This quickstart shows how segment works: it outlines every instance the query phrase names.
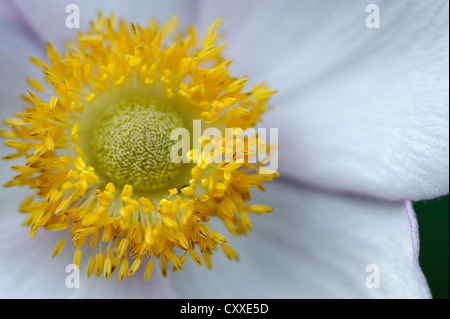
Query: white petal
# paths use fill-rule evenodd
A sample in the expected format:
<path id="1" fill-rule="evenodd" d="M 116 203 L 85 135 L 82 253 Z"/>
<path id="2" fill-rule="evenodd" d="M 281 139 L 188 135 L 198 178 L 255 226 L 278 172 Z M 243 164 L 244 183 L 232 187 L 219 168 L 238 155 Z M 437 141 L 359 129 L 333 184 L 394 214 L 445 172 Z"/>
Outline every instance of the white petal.
<path id="1" fill-rule="evenodd" d="M 0 84 L 0 129 L 11 129 L 2 123 L 4 119 L 14 117 L 15 113 L 21 111 L 23 103 L 19 96 L 25 93 L 29 86 L 26 82 L 26 75 L 36 79 L 41 77 L 41 72 L 28 61 L 28 56 L 39 56 L 42 45 L 27 26 L 20 23 L 17 18 L 14 12 L 0 2 Z M 7 214 L 17 214 L 19 203 L 27 196 L 13 188 L 2 188 L 0 192 L 0 216 L 3 217 Z M 6 161 L 0 160 L 0 183 L 1 187 L 16 175 L 11 171 L 9 167 L 14 164 L 24 165 L 16 161 Z M 7 155 L 15 153 L 15 149 L 4 146 L 1 138 L 0 149 L 0 158 Z"/>
<path id="2" fill-rule="evenodd" d="M 40 78 L 42 73 L 27 60 L 30 55 L 38 55 L 42 49 L 42 43 L 35 36 L 30 29 L 19 20 L 14 12 L 2 3 L 0 5 L 0 65 L 0 108 L 2 117 L 13 116 L 19 109 L 22 104 L 20 98 L 20 94 L 26 94 L 26 89 L 29 87 L 26 82 L 26 76 Z"/>
<path id="3" fill-rule="evenodd" d="M 136 0 L 130 1 L 110 0 L 106 1 L 96 0 L 80 0 L 76 1 L 68 0 L 38 0 L 34 1 L 20 0 L 8 1 L 14 7 L 21 13 L 30 26 L 35 29 L 40 38 L 53 44 L 58 48 L 64 48 L 64 44 L 63 40 L 76 37 L 78 32 L 86 30 L 89 26 L 89 21 L 94 19 L 99 11 L 108 16 L 113 11 L 117 18 L 124 18 L 130 23 L 138 23 L 145 24 L 151 18 L 156 18 L 159 22 L 164 23 L 170 18 L 176 15 L 180 17 L 180 25 L 185 27 L 188 23 L 192 23 L 196 9 L 197 1 L 170 0 L 162 2 L 155 0 Z M 70 29 L 66 27 L 66 18 L 70 15 L 72 11 L 66 12 L 66 7 L 70 4 L 74 4 L 78 5 L 80 12 L 80 29 Z"/>
<path id="4" fill-rule="evenodd" d="M 270 214 L 251 217 L 253 231 L 248 237 L 240 238 L 227 236 L 231 246 L 235 248 L 241 257 L 237 263 L 227 260 L 220 251 L 212 257 L 212 271 L 199 267 L 190 260 L 186 262 L 184 269 L 174 276 L 174 282 L 181 296 L 187 298 L 226 298 L 414 298 L 429 297 L 429 291 L 425 282 L 418 280 L 415 273 L 422 274 L 419 268 L 415 270 L 414 265 L 417 258 L 413 251 L 410 227 L 406 208 L 404 202 L 392 203 L 361 198 L 339 196 L 306 189 L 300 189 L 284 183 L 274 182 L 267 185 L 267 194 L 254 196 L 253 202 L 271 205 L 275 211 Z M 379 268 L 379 288 L 369 288 L 366 284 L 376 272 L 375 268 L 365 268 L 369 266 Z"/>
<path id="5" fill-rule="evenodd" d="M 33 240 L 28 239 L 28 229 L 20 226 L 23 216 L 16 216 L 15 218 L 3 219 L 0 225 L 0 287 L 0 298 L 103 298 L 107 299 L 142 298 L 176 298 L 177 295 L 169 279 L 162 277 L 157 261 L 154 265 L 154 270 L 149 281 L 145 282 L 143 273 L 145 265 L 142 265 L 132 277 L 126 277 L 123 282 L 119 282 L 117 276 L 118 270 L 106 281 L 102 275 L 99 279 L 93 275 L 90 279 L 86 278 L 86 267 L 89 257 L 90 249 L 84 250 L 80 267 L 80 288 L 67 288 L 66 279 L 74 273 L 71 269 L 66 273 L 66 266 L 73 263 L 73 249 L 70 245 L 70 241 L 66 242 L 66 246 L 58 256 L 52 259 L 51 255 L 56 244 L 65 232 L 54 233 L 40 230 Z"/>
<path id="6" fill-rule="evenodd" d="M 425 277 L 421 269 L 419 262 L 419 252 L 420 248 L 419 231 L 418 223 L 416 215 L 411 201 L 405 201 L 407 212 L 408 218 L 410 223 L 411 237 L 413 252 L 413 257 L 414 269 L 415 273 L 419 286 L 421 290 L 421 294 L 426 297 L 431 298 L 431 293 L 429 288 Z"/>
<path id="7" fill-rule="evenodd" d="M 274 111 L 266 115 L 263 127 L 279 127 L 280 155 L 280 170 L 285 177 L 324 188 L 371 195 L 386 199 L 427 199 L 449 193 L 449 160 L 448 43 L 448 1 L 419 2 L 395 1 L 379 1 L 381 28 L 369 29 L 365 26 L 367 2 L 343 1 L 331 3 L 327 1 L 205 1 L 201 17 L 203 26 L 210 22 L 213 16 L 224 16 L 225 22 L 223 29 L 227 34 L 228 55 L 234 59 L 233 66 L 236 75 L 248 74 L 253 81 L 266 81 L 278 92 L 273 100 Z"/>

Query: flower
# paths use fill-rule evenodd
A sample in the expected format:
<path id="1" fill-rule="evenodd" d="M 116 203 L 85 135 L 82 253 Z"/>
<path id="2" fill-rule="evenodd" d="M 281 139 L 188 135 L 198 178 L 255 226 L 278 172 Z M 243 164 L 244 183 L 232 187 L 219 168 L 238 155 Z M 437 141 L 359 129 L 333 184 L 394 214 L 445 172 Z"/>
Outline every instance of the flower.
<path id="1" fill-rule="evenodd" d="M 364 25 L 365 11 L 350 1 L 325 7 L 319 2 L 285 2 L 274 7 L 270 2 L 223 3 L 207 1 L 198 3 L 173 1 L 162 9 L 152 3 L 147 12 L 144 2 L 133 2 L 128 10 L 136 9 L 130 16 L 137 22 L 151 10 L 160 21 L 183 11 L 182 23 L 194 22 L 201 30 L 219 15 L 224 17 L 228 48 L 224 53 L 235 58 L 230 70 L 249 74 L 250 79 L 264 79 L 279 92 L 273 99 L 274 110 L 262 125 L 280 128 L 280 168 L 283 181 L 268 183 L 265 197 L 276 212 L 252 220 L 253 230 L 249 237 L 229 239 L 236 250 L 245 252 L 238 264 L 231 264 L 213 255 L 213 270 L 195 269 L 187 261 L 182 270 L 163 280 L 154 274 L 147 285 L 134 279 L 139 273 L 121 283 L 114 281 L 83 280 L 80 289 L 67 289 L 64 284 L 66 275 L 61 264 L 49 259 L 44 251 L 53 251 L 46 243 L 56 244 L 51 236 L 38 234 L 31 244 L 26 241 L 16 219 L 3 218 L 1 249 L 0 279 L 4 296 L 63 296 L 106 297 L 105 292 L 114 292 L 113 296 L 144 297 L 404 297 L 428 297 L 429 292 L 417 261 L 417 231 L 410 201 L 437 197 L 448 193 L 448 146 L 448 101 L 447 53 L 445 49 L 448 4 L 440 3 L 444 11 L 420 4 L 412 8 L 399 4 L 380 3 L 383 24 L 379 30 L 368 30 Z M 61 39 L 61 34 L 54 37 L 44 21 L 57 21 L 66 3 L 45 7 L 45 14 L 35 15 L 34 5 L 8 1 L 2 12 L 2 24 L 9 26 L 7 33 L 13 44 L 2 52 L 11 53 L 8 61 L 34 54 L 18 48 L 34 42 L 38 48 L 41 41 Z M 9 69 L 2 63 L 3 72 L 11 86 L 2 85 L 3 104 L 13 107 L 17 102 L 12 93 L 19 93 L 18 80 L 32 73 Z M 366 268 L 373 265 L 380 270 L 380 288 L 368 288 Z M 82 20 L 91 18 L 92 5 L 80 2 Z M 33 267 L 19 271 L 18 264 L 33 261 Z M 15 211 L 10 199 L 4 209 Z M 45 276 L 41 263 L 53 273 Z M 24 253 L 19 257 L 11 252 L 19 249 Z M 328 19 L 317 19 L 317 11 Z M 31 41 L 19 41 L 19 34 Z M 2 190 L 2 196 L 11 196 L 10 192 Z M 72 260 L 64 258 L 65 266 Z M 254 201 L 263 199 L 255 194 Z"/>

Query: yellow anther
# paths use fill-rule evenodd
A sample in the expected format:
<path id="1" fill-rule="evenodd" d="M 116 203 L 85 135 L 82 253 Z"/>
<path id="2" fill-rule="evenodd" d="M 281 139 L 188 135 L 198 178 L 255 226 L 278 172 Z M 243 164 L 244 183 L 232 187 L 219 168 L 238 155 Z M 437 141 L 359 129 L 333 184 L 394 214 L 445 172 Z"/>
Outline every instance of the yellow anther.
<path id="1" fill-rule="evenodd" d="M 62 250 L 64 246 L 65 242 L 65 238 L 64 238 L 60 240 L 55 247 L 53 252 L 52 257 L 54 257 L 58 255 Z"/>
<path id="2" fill-rule="evenodd" d="M 128 271 L 129 263 L 127 259 L 123 259 L 119 270 L 119 281 L 123 281 Z"/>
<path id="3" fill-rule="evenodd" d="M 44 87 L 38 82 L 35 80 L 31 78 L 27 77 L 26 79 L 28 84 L 34 88 L 35 89 L 39 91 L 44 91 Z"/>
<path id="4" fill-rule="evenodd" d="M 107 257 L 105 261 L 104 268 L 104 276 L 106 280 L 108 280 L 110 275 L 111 275 L 112 269 L 112 262 L 110 257 Z"/>
<path id="5" fill-rule="evenodd" d="M 96 98 L 96 94 L 93 92 L 87 97 L 85 98 L 86 102 L 90 104 L 94 102 Z"/>
<path id="6" fill-rule="evenodd" d="M 82 253 L 80 249 L 78 249 L 80 248 L 76 249 L 74 256 L 74 264 L 78 267 L 80 266 L 80 262 Z"/>
<path id="7" fill-rule="evenodd" d="M 195 189 L 192 187 L 185 187 L 181 189 L 181 193 L 186 196 L 191 196 L 195 193 Z"/>
<path id="8" fill-rule="evenodd" d="M 272 208 L 269 207 L 264 205 L 259 205 L 255 204 L 255 205 L 250 206 L 248 211 L 252 213 L 258 214 L 263 213 L 268 213 L 272 212 Z"/>
<path id="9" fill-rule="evenodd" d="M 23 120 L 12 118 L 8 118 L 4 120 L 4 123 L 8 125 L 17 126 L 24 126 L 26 124 Z"/>
<path id="10" fill-rule="evenodd" d="M 94 173 L 90 171 L 86 170 L 85 170 L 80 173 L 80 177 L 84 180 L 90 184 L 92 184 L 96 183 L 99 179 L 99 177 Z"/>
<path id="11" fill-rule="evenodd" d="M 165 225 L 169 227 L 170 228 L 178 228 L 178 224 L 171 218 L 167 216 L 163 215 L 162 218 L 163 221 Z"/>
<path id="12" fill-rule="evenodd" d="M 122 191 L 121 194 L 121 200 L 124 201 L 122 198 L 126 198 L 127 200 L 132 197 L 133 191 L 133 187 L 130 185 L 128 184 L 124 186 Z"/>
<path id="13" fill-rule="evenodd" d="M 178 239 L 179 243 L 182 248 L 187 249 L 189 248 L 189 243 L 186 237 L 183 233 L 181 233 L 181 232 L 177 234 Z"/>
<path id="14" fill-rule="evenodd" d="M 80 125 L 81 124 L 77 123 L 72 126 L 71 135 L 73 136 L 78 135 L 80 129 Z"/>
<path id="15" fill-rule="evenodd" d="M 144 280 L 147 281 L 149 280 L 153 269 L 153 263 L 152 259 L 149 259 L 149 260 L 146 267 L 144 275 Z"/>
<path id="16" fill-rule="evenodd" d="M 75 161 L 74 160 L 74 165 L 75 169 L 76 169 L 81 172 L 81 171 L 85 170 L 86 166 L 86 164 L 82 157 L 77 157 Z"/>
<path id="17" fill-rule="evenodd" d="M 202 266 L 202 261 L 199 255 L 192 249 L 188 249 L 189 256 L 200 266 Z"/>
<path id="18" fill-rule="evenodd" d="M 131 277 L 136 271 L 140 265 L 141 263 L 141 259 L 137 258 L 136 258 L 133 263 L 128 272 L 128 276 L 130 276 Z"/>
<path id="19" fill-rule="evenodd" d="M 220 234 L 216 232 L 214 232 L 213 234 L 212 232 L 213 238 L 213 239 L 217 241 L 218 242 L 219 242 L 223 243 L 227 241 L 227 239 L 223 236 Z"/>
<path id="20" fill-rule="evenodd" d="M 70 203 L 69 199 L 65 199 L 67 200 L 62 201 L 58 207 L 55 212 L 55 215 L 63 214 L 67 209 Z"/>
<path id="21" fill-rule="evenodd" d="M 106 191 L 112 194 L 113 193 L 115 192 L 115 188 L 113 183 L 108 183 L 105 187 Z"/>

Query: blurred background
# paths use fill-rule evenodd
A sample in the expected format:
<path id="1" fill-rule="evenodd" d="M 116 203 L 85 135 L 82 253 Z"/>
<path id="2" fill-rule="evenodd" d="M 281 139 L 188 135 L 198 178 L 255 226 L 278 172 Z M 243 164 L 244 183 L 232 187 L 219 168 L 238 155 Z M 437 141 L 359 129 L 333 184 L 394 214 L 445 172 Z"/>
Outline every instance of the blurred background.
<path id="1" fill-rule="evenodd" d="M 449 299 L 449 195 L 438 199 L 426 201 L 418 202 L 413 205 L 416 211 L 419 225 L 420 241 L 420 263 L 423 271 L 427 279 L 433 298 L 440 299 Z"/>

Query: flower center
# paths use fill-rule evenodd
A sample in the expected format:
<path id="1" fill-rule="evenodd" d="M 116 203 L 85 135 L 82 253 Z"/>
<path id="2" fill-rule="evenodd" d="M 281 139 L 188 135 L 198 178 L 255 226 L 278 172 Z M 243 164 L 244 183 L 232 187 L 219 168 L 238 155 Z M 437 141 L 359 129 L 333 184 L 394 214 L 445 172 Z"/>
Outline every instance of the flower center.
<path id="1" fill-rule="evenodd" d="M 170 133 L 173 129 L 184 126 L 181 116 L 175 112 L 171 106 L 160 101 L 148 99 L 130 99 L 121 102 L 114 106 L 111 111 L 104 115 L 98 122 L 93 132 L 92 149 L 100 173 L 115 183 L 122 186 L 126 184 L 131 184 L 135 190 L 148 192 L 166 187 L 176 179 L 180 170 L 180 164 L 173 163 L 170 156 L 171 148 L 176 141 L 170 140 Z"/>
<path id="2" fill-rule="evenodd" d="M 75 250 L 73 263 L 79 266 L 83 247 L 90 253 L 86 276 L 103 274 L 106 280 L 116 269 L 120 281 L 136 272 L 146 262 L 144 278 L 147 282 L 152 272 L 154 259 L 159 259 L 162 275 L 167 276 L 170 261 L 174 271 L 180 270 L 189 256 L 197 265 L 211 268 L 211 255 L 220 248 L 229 259 L 237 259 L 237 253 L 225 243 L 228 239 L 213 230 L 212 220 L 220 221 L 232 236 L 245 235 L 253 228 L 249 215 L 272 212 L 269 206 L 248 203 L 254 189 L 264 190 L 263 183 L 278 176 L 278 172 L 259 173 L 266 159 L 256 161 L 255 154 L 273 152 L 257 135 L 244 138 L 244 163 L 221 161 L 208 163 L 195 156 L 196 146 L 182 150 L 191 163 L 173 163 L 170 158 L 179 159 L 179 154 L 170 153 L 180 141 L 169 139 L 173 129 L 183 127 L 203 149 L 200 155 L 215 153 L 208 146 L 229 151 L 224 136 L 211 138 L 211 130 L 197 133 L 194 122 L 222 132 L 228 128 L 244 131 L 255 126 L 267 108 L 268 99 L 274 92 L 261 83 L 248 90 L 244 87 L 249 79 L 232 77 L 229 68 L 231 61 L 223 56 L 224 44 L 218 44 L 220 20 L 213 22 L 207 29 L 201 42 L 193 26 L 176 33 L 176 19 L 171 19 L 163 26 L 152 20 L 145 26 L 115 20 L 113 13 L 109 18 L 99 14 L 86 33 L 79 33 L 76 41 L 61 55 L 51 45 L 47 45 L 48 63 L 32 57 L 31 62 L 43 70 L 44 82 L 27 78 L 30 88 L 22 98 L 27 107 L 15 117 L 4 120 L 11 130 L 0 130 L 0 137 L 7 137 L 3 144 L 16 150 L 2 159 L 13 160 L 23 157 L 23 165 L 13 165 L 12 169 L 19 173 L 4 186 L 26 186 L 34 190 L 36 194 L 25 199 L 19 209 L 28 216 L 24 222 L 30 229 L 30 238 L 34 237 L 39 229 L 65 232 L 55 247 L 53 256 L 59 255 L 68 237 Z M 239 147 L 237 138 L 232 148 Z"/>

